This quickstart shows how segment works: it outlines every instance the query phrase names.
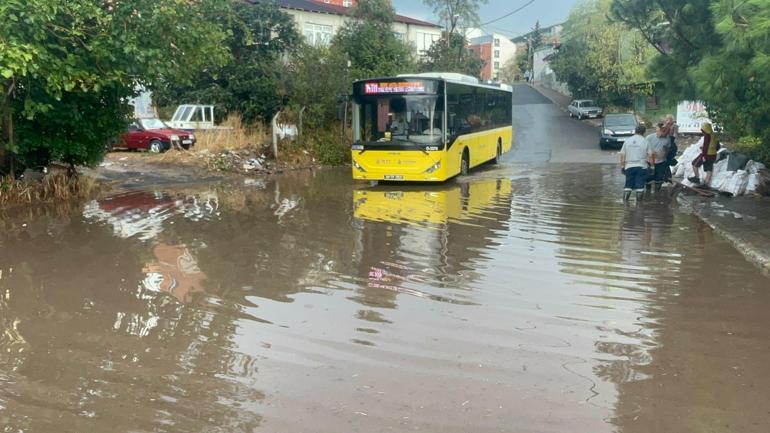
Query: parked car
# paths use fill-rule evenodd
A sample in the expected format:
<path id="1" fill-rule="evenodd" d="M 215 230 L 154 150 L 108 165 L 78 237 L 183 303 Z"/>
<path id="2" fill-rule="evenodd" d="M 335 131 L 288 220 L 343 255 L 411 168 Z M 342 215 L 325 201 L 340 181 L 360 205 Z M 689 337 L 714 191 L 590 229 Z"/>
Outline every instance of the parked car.
<path id="1" fill-rule="evenodd" d="M 130 149 L 145 149 L 151 152 L 156 153 L 164 152 L 174 147 L 180 147 L 184 149 L 188 149 L 194 145 L 196 140 L 194 134 L 181 130 L 171 128 L 159 119 L 155 118 L 142 118 L 134 121 L 129 125 L 127 131 L 123 134 L 112 147 L 116 147 Z"/>
<path id="2" fill-rule="evenodd" d="M 178 106 L 170 121 L 166 122 L 171 127 L 188 131 L 198 130 L 223 129 L 215 125 L 214 112 L 214 105 L 183 104 Z"/>
<path id="3" fill-rule="evenodd" d="M 568 107 L 568 112 L 571 117 L 577 117 L 578 119 L 589 118 L 597 118 L 602 116 L 603 110 L 592 100 L 574 100 Z"/>
<path id="4" fill-rule="evenodd" d="M 638 123 L 634 114 L 630 113 L 622 113 L 620 114 L 609 114 L 605 116 L 602 122 L 600 133 L 600 149 L 606 149 L 612 147 L 621 148 L 626 139 L 632 136 Z"/>

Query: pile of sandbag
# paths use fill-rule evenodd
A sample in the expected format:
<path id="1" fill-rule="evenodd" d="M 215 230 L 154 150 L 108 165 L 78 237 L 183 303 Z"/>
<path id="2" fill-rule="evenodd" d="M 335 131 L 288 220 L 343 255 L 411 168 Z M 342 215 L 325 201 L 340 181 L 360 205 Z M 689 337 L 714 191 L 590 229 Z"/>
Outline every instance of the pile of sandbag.
<path id="1" fill-rule="evenodd" d="M 732 155 L 727 149 L 723 148 L 719 152 L 717 161 L 714 165 L 714 172 L 709 186 L 713 189 L 728 193 L 734 196 L 757 192 L 762 193 L 770 188 L 770 177 L 764 165 L 756 161 L 748 160 L 743 156 L 738 154 Z M 682 183 L 688 186 L 694 185 L 687 179 L 694 175 L 692 163 L 700 154 L 703 142 L 702 137 L 698 142 L 688 147 L 678 158 L 678 164 L 672 168 L 672 172 L 675 177 L 682 178 Z M 701 168 L 700 175 L 702 180 L 705 174 Z"/>

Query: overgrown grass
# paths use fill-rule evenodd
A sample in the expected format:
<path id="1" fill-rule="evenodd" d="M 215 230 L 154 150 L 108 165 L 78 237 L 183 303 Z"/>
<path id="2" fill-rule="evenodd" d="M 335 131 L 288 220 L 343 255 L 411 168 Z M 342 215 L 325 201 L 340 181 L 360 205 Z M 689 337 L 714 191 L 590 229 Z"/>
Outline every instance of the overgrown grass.
<path id="1" fill-rule="evenodd" d="M 198 131 L 195 133 L 197 141 L 191 151 L 198 152 L 206 151 L 214 153 L 226 150 L 255 149 L 260 148 L 272 139 L 270 128 L 262 123 L 258 123 L 254 125 L 247 125 L 243 123 L 240 116 L 236 114 L 232 114 L 221 124 L 219 129 Z"/>
<path id="2" fill-rule="evenodd" d="M 50 202 L 90 198 L 97 190 L 97 181 L 93 178 L 85 176 L 69 176 L 65 173 L 55 173 L 44 176 L 41 180 L 22 181 L 16 180 L 11 176 L 0 179 L 0 205 L 13 204 L 29 204 L 37 202 Z"/>
<path id="3" fill-rule="evenodd" d="M 331 125 L 331 127 L 322 129 L 317 129 L 304 134 L 303 139 L 307 145 L 316 156 L 321 164 L 335 166 L 344 165 L 350 162 L 351 155 L 349 142 L 353 141 L 348 128 L 346 131 L 346 135 L 343 140 L 340 129 L 340 125 Z"/>

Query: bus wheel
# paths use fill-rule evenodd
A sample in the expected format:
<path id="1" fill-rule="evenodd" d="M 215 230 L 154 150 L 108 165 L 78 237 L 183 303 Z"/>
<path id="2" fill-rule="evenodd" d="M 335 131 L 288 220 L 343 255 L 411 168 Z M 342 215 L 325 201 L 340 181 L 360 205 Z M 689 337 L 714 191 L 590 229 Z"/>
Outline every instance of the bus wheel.
<path id="1" fill-rule="evenodd" d="M 493 164 L 499 164 L 501 160 L 502 151 L 502 147 L 500 139 L 498 139 L 496 154 L 495 158 L 493 160 Z"/>
<path id="2" fill-rule="evenodd" d="M 463 152 L 461 163 L 460 173 L 464 176 L 468 174 L 469 170 L 469 153 L 466 147 Z"/>

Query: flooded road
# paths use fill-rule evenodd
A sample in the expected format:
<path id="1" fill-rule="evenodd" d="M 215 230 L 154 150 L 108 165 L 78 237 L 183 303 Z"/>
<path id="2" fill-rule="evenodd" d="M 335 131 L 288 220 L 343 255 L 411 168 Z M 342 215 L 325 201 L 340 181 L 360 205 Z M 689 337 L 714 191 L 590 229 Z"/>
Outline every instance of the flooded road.
<path id="1" fill-rule="evenodd" d="M 238 185 L 211 184 L 192 188 L 129 191 L 78 206 L 5 212 L 0 219 L 0 432 L 540 432 L 767 432 L 770 424 L 770 281 L 703 223 L 673 201 L 662 198 L 639 207 L 618 201 L 620 175 L 612 165 L 506 165 L 439 186 L 354 186 L 347 170 L 327 170 Z"/>

